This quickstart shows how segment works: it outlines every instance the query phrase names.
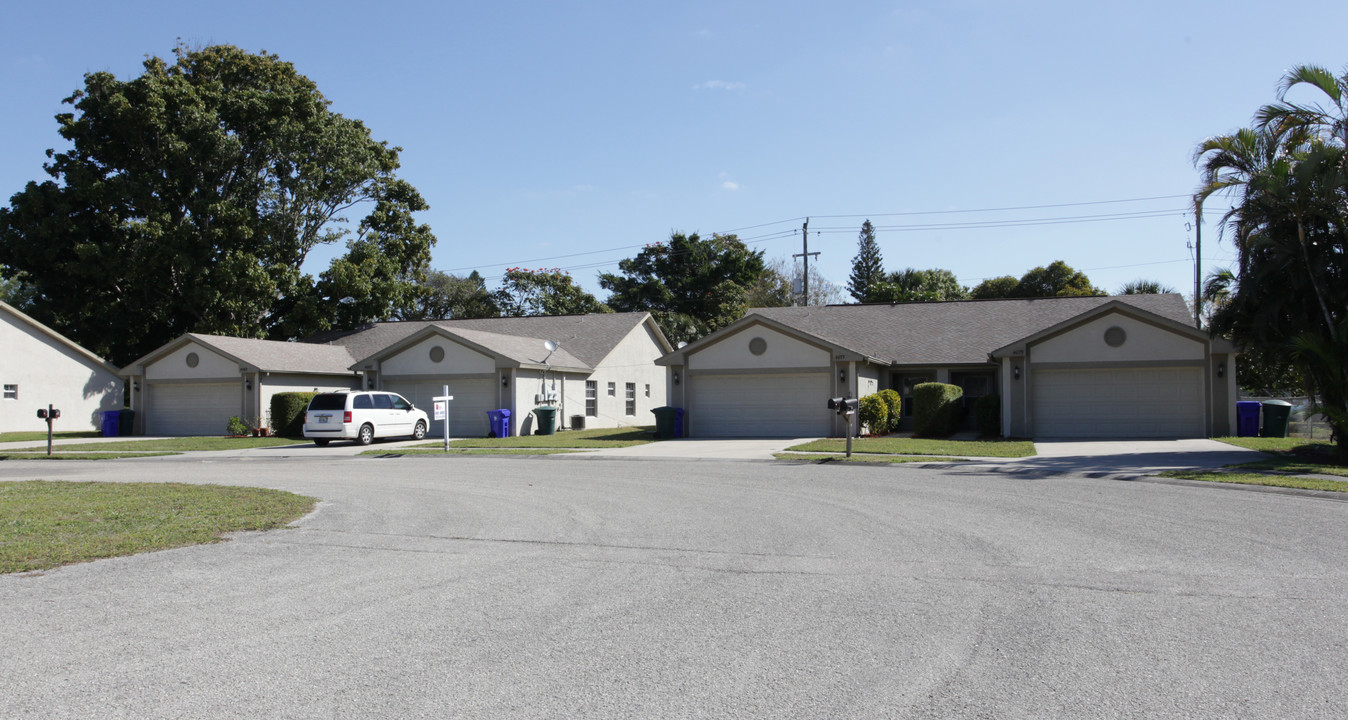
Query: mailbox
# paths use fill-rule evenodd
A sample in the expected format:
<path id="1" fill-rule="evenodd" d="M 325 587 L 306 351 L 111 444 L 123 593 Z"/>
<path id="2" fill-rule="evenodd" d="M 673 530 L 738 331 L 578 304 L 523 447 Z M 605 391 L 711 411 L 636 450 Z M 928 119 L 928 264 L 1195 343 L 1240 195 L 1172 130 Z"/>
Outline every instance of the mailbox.
<path id="1" fill-rule="evenodd" d="M 828 408 L 836 410 L 838 415 L 844 415 L 856 412 L 858 405 L 858 400 L 855 398 L 843 398 L 830 398 L 828 402 Z"/>
<path id="2" fill-rule="evenodd" d="M 47 419 L 48 414 L 46 409 L 37 409 L 37 417 L 40 419 Z M 832 407 L 832 405 L 829 406 Z"/>

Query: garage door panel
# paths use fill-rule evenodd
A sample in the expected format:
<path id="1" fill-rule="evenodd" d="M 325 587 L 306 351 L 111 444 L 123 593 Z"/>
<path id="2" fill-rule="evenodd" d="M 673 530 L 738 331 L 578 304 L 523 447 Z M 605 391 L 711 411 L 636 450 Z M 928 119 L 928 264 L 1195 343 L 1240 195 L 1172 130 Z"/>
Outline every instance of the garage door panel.
<path id="1" fill-rule="evenodd" d="M 146 434 L 162 436 L 217 436 L 225 434 L 228 420 L 231 416 L 242 416 L 242 390 L 238 382 L 218 383 L 152 384 L 148 386 Z"/>
<path id="2" fill-rule="evenodd" d="M 1040 370 L 1034 374 L 1033 424 L 1035 437 L 1201 437 L 1205 435 L 1204 403 L 1201 368 L 1117 368 L 1080 370 Z"/>
<path id="3" fill-rule="evenodd" d="M 787 374 L 775 373 L 717 375 L 698 374 L 689 378 L 687 420 L 690 435 L 697 437 L 820 437 L 831 435 L 834 413 L 825 407 L 830 387 L 828 372 Z"/>
<path id="4" fill-rule="evenodd" d="M 442 380 L 430 381 L 386 381 L 383 389 L 402 395 L 432 418 L 428 436 L 443 438 L 443 421 L 434 421 L 434 398 L 441 395 L 445 385 L 449 384 L 449 393 L 454 399 L 448 403 L 448 414 L 451 437 L 486 437 L 491 428 L 485 411 L 499 409 L 498 386 L 492 379 Z"/>

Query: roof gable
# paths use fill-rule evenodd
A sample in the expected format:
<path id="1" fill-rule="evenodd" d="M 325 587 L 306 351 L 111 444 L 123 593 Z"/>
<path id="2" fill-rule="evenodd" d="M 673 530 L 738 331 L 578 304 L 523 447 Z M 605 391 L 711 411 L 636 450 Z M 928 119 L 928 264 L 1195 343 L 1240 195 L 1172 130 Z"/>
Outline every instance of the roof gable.
<path id="1" fill-rule="evenodd" d="M 0 312 L 10 316 L 19 324 L 26 325 L 38 333 L 65 347 L 87 361 L 115 375 L 119 373 L 119 369 L 104 360 L 98 356 L 47 326 L 41 323 L 5 302 L 0 301 Z"/>

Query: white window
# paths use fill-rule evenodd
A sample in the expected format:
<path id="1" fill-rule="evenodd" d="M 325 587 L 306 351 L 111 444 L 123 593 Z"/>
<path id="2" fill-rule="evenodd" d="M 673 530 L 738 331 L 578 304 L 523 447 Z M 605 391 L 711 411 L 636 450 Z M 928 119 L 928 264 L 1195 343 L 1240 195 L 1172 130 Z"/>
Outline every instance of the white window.
<path id="1" fill-rule="evenodd" d="M 597 381 L 586 381 L 586 388 L 585 392 L 586 400 L 586 415 L 590 417 L 597 417 Z"/>
<path id="2" fill-rule="evenodd" d="M 5 384 L 3 387 L 3 399 L 10 400 L 17 400 L 18 394 L 18 384 Z"/>
<path id="3" fill-rule="evenodd" d="M 612 397 L 616 397 L 616 382 L 609 382 L 607 385 L 607 392 L 608 396 Z"/>
<path id="4" fill-rule="evenodd" d="M 645 397 L 649 398 L 650 396 L 650 384 L 645 384 L 644 388 L 645 390 Z"/>
<path id="5" fill-rule="evenodd" d="M 626 415 L 631 416 L 635 416 L 636 412 L 636 383 L 625 383 L 626 405 Z"/>

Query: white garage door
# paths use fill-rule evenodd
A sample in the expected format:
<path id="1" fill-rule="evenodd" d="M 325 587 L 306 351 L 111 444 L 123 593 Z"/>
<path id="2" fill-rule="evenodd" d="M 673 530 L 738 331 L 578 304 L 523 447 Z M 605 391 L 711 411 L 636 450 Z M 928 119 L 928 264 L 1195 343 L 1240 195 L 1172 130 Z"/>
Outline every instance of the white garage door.
<path id="1" fill-rule="evenodd" d="M 454 399 L 447 404 L 451 437 L 487 437 L 489 430 L 489 422 L 485 410 L 499 409 L 498 384 L 491 379 L 447 380 L 420 381 L 392 380 L 384 382 L 385 390 L 403 395 L 431 418 L 430 437 L 443 437 L 443 421 L 434 421 L 434 403 L 432 398 L 441 395 L 445 384 L 449 384 L 449 393 Z"/>
<path id="2" fill-rule="evenodd" d="M 830 374 L 826 372 L 795 374 L 776 374 L 766 373 L 719 375 L 694 374 L 688 378 L 688 391 L 686 429 L 692 437 L 824 437 L 831 435 L 835 413 L 827 408 Z"/>
<path id="3" fill-rule="evenodd" d="M 161 436 L 191 436 L 195 435 L 218 436 L 226 434 L 228 419 L 232 416 L 242 416 L 242 389 L 239 381 L 222 383 L 148 384 L 145 430 L 147 434 Z"/>
<path id="4" fill-rule="evenodd" d="M 1035 437 L 1156 437 L 1169 438 L 1205 436 L 1203 377 L 1201 368 L 1140 368 L 1132 369 L 1042 370 L 1033 374 L 1033 427 Z"/>

